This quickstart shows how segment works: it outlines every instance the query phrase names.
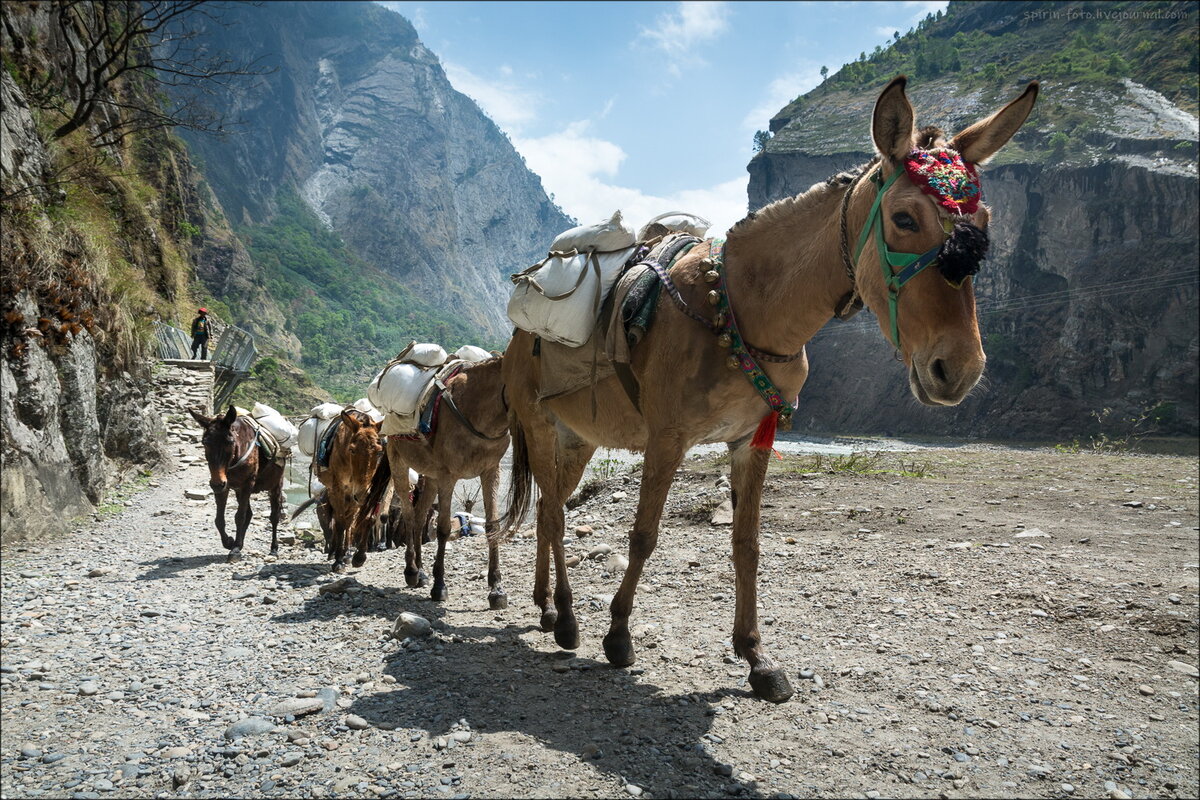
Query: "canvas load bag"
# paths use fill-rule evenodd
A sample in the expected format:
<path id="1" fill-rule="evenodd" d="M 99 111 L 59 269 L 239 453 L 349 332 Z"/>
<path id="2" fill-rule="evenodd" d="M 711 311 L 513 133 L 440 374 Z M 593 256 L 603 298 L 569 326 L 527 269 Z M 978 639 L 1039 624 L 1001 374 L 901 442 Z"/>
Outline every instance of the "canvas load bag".
<path id="1" fill-rule="evenodd" d="M 441 366 L 424 370 L 419 382 L 415 380 L 407 387 L 410 391 L 415 388 L 420 389 L 411 395 L 411 406 L 406 410 L 387 410 L 380 431 L 383 435 L 411 435 L 418 432 L 421 414 L 433 397 L 436 391 L 444 386 L 443 381 L 465 363 L 461 360 L 452 358 Z M 399 365 L 402 367 L 414 365 Z"/>
<path id="2" fill-rule="evenodd" d="M 255 403 L 250 416 L 277 441 L 281 448 L 289 450 L 297 446 L 298 428 L 273 408 L 262 403 Z"/>
<path id="3" fill-rule="evenodd" d="M 565 232 L 555 239 L 546 258 L 512 277 L 514 287 L 507 309 L 509 318 L 518 328 L 571 347 L 581 347 L 589 338 L 596 324 L 603 301 L 635 249 L 636 235 L 621 222 L 621 213 L 617 210 L 609 221 L 590 226 L 581 226 Z"/>
<path id="4" fill-rule="evenodd" d="M 310 416 L 314 416 L 322 420 L 329 420 L 341 413 L 343 406 L 337 403 L 327 402 L 313 407 L 310 412 Z"/>
<path id="5" fill-rule="evenodd" d="M 353 408 L 367 415 L 372 423 L 380 423 L 386 415 L 373 405 L 368 398 L 363 397 L 353 403 Z"/>
<path id="6" fill-rule="evenodd" d="M 482 348 L 471 345 L 464 345 L 454 352 L 452 358 L 474 363 L 488 360 L 493 357 L 490 352 Z"/>
<path id="7" fill-rule="evenodd" d="M 316 450 L 317 445 L 336 417 L 331 417 L 323 419 L 315 415 L 310 417 L 300 425 L 297 438 L 300 450 L 307 456 L 312 457 Z M 338 406 L 339 414 L 342 407 Z"/>

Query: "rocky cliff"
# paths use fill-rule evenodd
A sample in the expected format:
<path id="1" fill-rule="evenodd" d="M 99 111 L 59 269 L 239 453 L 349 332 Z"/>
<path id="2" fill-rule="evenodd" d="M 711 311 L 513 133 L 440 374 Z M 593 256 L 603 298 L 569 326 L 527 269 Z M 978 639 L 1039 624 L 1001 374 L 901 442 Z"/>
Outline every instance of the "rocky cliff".
<path id="1" fill-rule="evenodd" d="M 903 372 L 868 312 L 847 323 L 832 321 L 808 347 L 813 371 L 801 399 L 800 426 L 809 431 L 947 435 L 1066 441 L 1101 429 L 1119 435 L 1148 413 L 1139 429 L 1195 436 L 1197 432 L 1198 305 L 1196 36 L 1194 4 L 1156 4 L 1153 18 L 1144 4 L 984 3 L 952 3 L 944 16 L 832 75 L 825 85 L 790 103 L 770 123 L 774 136 L 749 165 L 751 208 L 803 191 L 815 182 L 870 158 L 869 117 L 878 90 L 893 74 L 906 72 L 919 123 L 956 131 L 1005 103 L 1031 78 L 1043 79 L 1039 106 L 1024 129 L 982 174 L 986 200 L 993 209 L 991 254 L 975 284 L 989 368 L 982 385 L 956 409 L 927 409 L 910 397 Z M 1116 17 L 1116 13 L 1140 9 L 1141 17 Z"/>
<path id="2" fill-rule="evenodd" d="M 119 482 L 168 460 L 162 415 L 151 404 L 153 320 L 186 321 L 196 304 L 212 298 L 197 279 L 197 263 L 216 281 L 253 283 L 248 258 L 188 160 L 182 143 L 162 130 L 146 131 L 97 146 L 97 133 L 118 119 L 122 111 L 104 104 L 86 127 L 56 138 L 62 100 L 72 101 L 70 82 L 63 79 L 70 65 L 82 63 L 81 28 L 60 28 L 53 15 L 62 7 L 46 3 L 5 3 L 0 41 L 5 69 L 0 75 L 0 193 L 4 198 L 0 219 L 0 520 L 4 541 L 66 531 L 74 518 L 92 512 Z M 142 88 L 122 83 L 114 91 L 137 94 Z M 66 87 L 48 95 L 44 86 Z"/>
<path id="3" fill-rule="evenodd" d="M 399 15 L 371 3 L 277 3 L 232 9 L 223 24 L 205 33 L 212 46 L 254 57 L 272 72 L 230 99 L 230 112 L 244 121 L 244 134 L 217 140 L 191 136 L 188 144 L 202 156 L 206 174 L 231 218 L 251 231 L 287 211 L 282 195 L 296 194 L 368 269 L 382 270 L 388 291 L 414 294 L 462 324 L 460 337 L 472 335 L 497 342 L 507 337 L 507 275 L 538 258 L 553 236 L 571 224 L 550 200 L 502 132 L 471 101 L 451 87 L 436 57 L 419 40 L 413 27 Z"/>

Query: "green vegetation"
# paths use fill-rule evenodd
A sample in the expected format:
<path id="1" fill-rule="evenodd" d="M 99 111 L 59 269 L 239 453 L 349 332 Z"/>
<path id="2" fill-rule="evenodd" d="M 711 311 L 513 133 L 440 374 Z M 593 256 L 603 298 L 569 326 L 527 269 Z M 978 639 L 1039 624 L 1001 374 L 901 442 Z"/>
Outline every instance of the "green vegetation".
<path id="1" fill-rule="evenodd" d="M 1137 2 L 1069 2 L 1014 13 L 998 7 L 1002 4 L 951 2 L 945 13 L 931 14 L 887 48 L 879 48 L 846 65 L 827 80 L 826 90 L 874 88 L 899 73 L 922 81 L 950 75 L 961 88 L 997 88 L 1034 79 L 1105 86 L 1114 84 L 1128 76 L 1164 94 L 1174 103 L 1195 113 L 1198 103 L 1197 54 L 1194 4 L 1180 2 L 1148 4 Z M 1011 15 L 1016 18 L 1006 24 L 997 24 L 1001 15 Z"/>
<path id="2" fill-rule="evenodd" d="M 94 513 L 102 519 L 112 517 L 124 510 L 126 501 L 149 487 L 152 472 L 141 470 L 137 476 L 120 484 L 107 492 Z"/>
<path id="3" fill-rule="evenodd" d="M 1123 453 L 1136 451 L 1142 440 L 1158 432 L 1160 426 L 1171 422 L 1176 414 L 1176 405 L 1171 402 L 1155 402 L 1127 416 L 1121 416 L 1108 407 L 1090 413 L 1097 427 L 1097 432 L 1089 436 L 1087 446 L 1083 445 L 1079 437 L 1074 437 L 1070 443 L 1059 443 L 1054 446 L 1056 452 L 1074 454 L 1085 450 L 1096 453 Z"/>
<path id="4" fill-rule="evenodd" d="M 927 478 L 935 476 L 930 462 L 904 459 L 904 454 L 892 454 L 881 451 L 867 451 L 838 455 L 814 454 L 784 457 L 783 463 L 780 467 L 784 472 L 795 473 L 816 473 L 837 474 L 846 473 L 862 475 L 893 475 L 909 478 Z"/>
<path id="5" fill-rule="evenodd" d="M 267 355 L 258 359 L 252 367 L 250 376 L 239 385 L 232 397 L 233 404 L 249 408 L 256 402 L 262 402 L 273 407 L 285 415 L 297 415 L 307 413 L 312 406 L 329 399 L 329 393 L 319 386 L 303 371 L 276 355 Z"/>
<path id="6" fill-rule="evenodd" d="M 287 328 L 302 341 L 302 366 L 341 401 L 352 401 L 362 395 L 364 382 L 413 339 L 436 342 L 450 349 L 478 339 L 474 326 L 448 312 L 422 301 L 396 279 L 366 263 L 349 250 L 337 234 L 325 228 L 303 201 L 290 191 L 278 196 L 278 213 L 270 223 L 241 228 L 238 232 L 264 277 L 270 294 L 288 316 Z"/>

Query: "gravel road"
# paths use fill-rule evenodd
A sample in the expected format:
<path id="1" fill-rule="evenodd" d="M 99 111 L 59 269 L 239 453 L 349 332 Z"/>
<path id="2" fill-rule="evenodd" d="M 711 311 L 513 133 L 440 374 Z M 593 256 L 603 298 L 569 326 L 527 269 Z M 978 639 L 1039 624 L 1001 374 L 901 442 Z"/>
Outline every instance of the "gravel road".
<path id="1" fill-rule="evenodd" d="M 958 448 L 846 458 L 789 455 L 773 463 L 765 497 L 760 598 L 763 641 L 792 677 L 797 696 L 779 707 L 753 699 L 729 642 L 733 593 L 727 526 L 710 522 L 727 491 L 719 458 L 691 459 L 677 479 L 631 622 L 639 662 L 620 671 L 604 664 L 600 642 L 620 575 L 638 482 L 636 471 L 594 483 L 592 497 L 569 513 L 568 536 L 582 642 L 577 653 L 558 652 L 530 602 L 533 539 L 525 532 L 501 551 L 510 608 L 488 612 L 485 544 L 473 537 L 449 545 L 447 603 L 404 587 L 402 553 L 376 553 L 347 579 L 331 575 L 320 551 L 288 543 L 270 560 L 265 498 L 257 498 L 244 560 L 228 565 L 211 521 L 212 500 L 187 500 L 184 492 L 207 489 L 202 461 L 157 478 L 123 507 L 54 542 L 4 548 L 3 561 L 0 788 L 5 797 L 120 797 L 325 796 L 352 797 L 1195 797 L 1197 793 L 1197 458 Z M 391 634 L 401 611 L 421 616 L 407 621 L 399 639 Z"/>

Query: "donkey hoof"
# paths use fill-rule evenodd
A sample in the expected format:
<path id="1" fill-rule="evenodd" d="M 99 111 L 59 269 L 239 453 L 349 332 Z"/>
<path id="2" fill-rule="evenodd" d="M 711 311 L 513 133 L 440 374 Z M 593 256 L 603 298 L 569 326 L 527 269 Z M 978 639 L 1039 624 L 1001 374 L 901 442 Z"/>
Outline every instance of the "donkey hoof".
<path id="1" fill-rule="evenodd" d="M 508 608 L 508 600 L 507 595 L 503 592 L 493 592 L 488 594 L 489 610 L 500 610 Z"/>
<path id="2" fill-rule="evenodd" d="M 564 650 L 577 650 L 579 641 L 578 632 L 578 627 L 574 617 L 562 616 L 556 623 L 554 629 L 556 643 Z"/>
<path id="3" fill-rule="evenodd" d="M 352 567 L 359 568 L 364 565 L 367 558 L 367 554 L 365 550 L 356 551 L 352 559 Z"/>
<path id="4" fill-rule="evenodd" d="M 767 671 L 758 671 L 752 670 L 749 676 L 749 682 L 755 694 L 762 699 L 775 703 L 784 703 L 793 696 L 794 692 L 783 669 L 778 667 Z"/>
<path id="5" fill-rule="evenodd" d="M 242 557 L 242 553 L 240 549 L 234 548 L 236 549 L 231 549 L 227 557 L 227 563 L 231 563 L 240 561 Z"/>
<path id="6" fill-rule="evenodd" d="M 331 571 L 335 573 L 341 573 L 345 572 L 346 568 L 345 564 L 340 561 L 333 563 Z"/>
<path id="7" fill-rule="evenodd" d="M 226 550 L 230 550 L 234 549 L 235 541 L 233 538 L 222 536 L 222 545 Z"/>
<path id="8" fill-rule="evenodd" d="M 558 615 L 556 610 L 544 610 L 541 616 L 540 622 L 541 630 L 544 632 L 550 632 L 554 630 L 556 625 Z"/>
<path id="9" fill-rule="evenodd" d="M 624 667 L 632 665 L 635 661 L 635 657 L 629 632 L 615 633 L 610 632 L 603 638 L 603 647 L 606 658 L 614 667 Z"/>
<path id="10" fill-rule="evenodd" d="M 274 548 L 273 546 L 269 552 L 269 555 L 278 557 L 278 548 L 276 545 Z"/>
<path id="11" fill-rule="evenodd" d="M 448 593 L 445 583 L 436 580 L 430 594 L 431 599 L 437 602 L 443 602 L 448 598 Z"/>

